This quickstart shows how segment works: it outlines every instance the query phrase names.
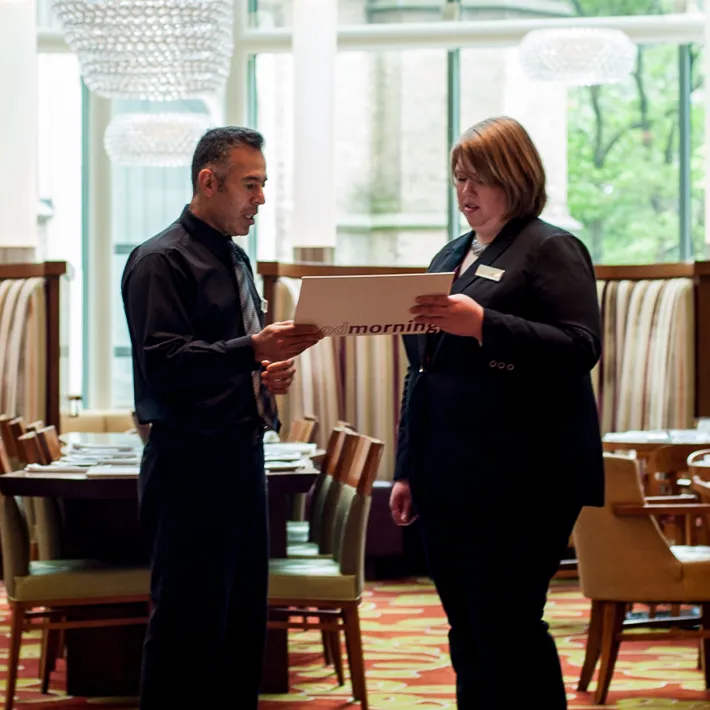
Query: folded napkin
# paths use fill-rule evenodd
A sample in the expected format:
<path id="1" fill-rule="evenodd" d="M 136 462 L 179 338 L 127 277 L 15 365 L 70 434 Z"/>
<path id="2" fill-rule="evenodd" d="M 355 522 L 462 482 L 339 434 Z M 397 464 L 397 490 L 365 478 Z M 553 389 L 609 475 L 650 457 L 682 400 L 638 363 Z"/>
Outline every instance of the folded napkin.
<path id="1" fill-rule="evenodd" d="M 49 465 L 33 464 L 28 464 L 24 470 L 30 473 L 86 473 L 87 467 L 74 466 L 68 465 L 57 465 L 53 464 Z"/>
<path id="2" fill-rule="evenodd" d="M 137 478 L 139 474 L 139 466 L 111 465 L 96 465 L 98 466 L 93 466 L 86 470 L 86 474 L 88 478 L 97 477 L 120 477 Z"/>
<path id="3" fill-rule="evenodd" d="M 314 455 L 317 449 L 316 443 L 292 442 L 278 442 L 280 443 L 264 444 L 265 455 L 272 457 L 277 456 L 283 457 L 284 455 L 299 454 L 306 457 Z"/>

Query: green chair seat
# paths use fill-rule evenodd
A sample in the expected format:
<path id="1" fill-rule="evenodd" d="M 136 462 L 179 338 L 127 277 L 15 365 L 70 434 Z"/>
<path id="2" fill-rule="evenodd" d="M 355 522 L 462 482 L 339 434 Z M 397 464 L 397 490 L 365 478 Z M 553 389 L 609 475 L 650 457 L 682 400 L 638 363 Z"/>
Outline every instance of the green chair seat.
<path id="1" fill-rule="evenodd" d="M 309 521 L 287 521 L 287 543 L 306 543 L 309 538 L 309 534 L 310 530 Z"/>
<path id="2" fill-rule="evenodd" d="M 339 563 L 331 558 L 300 559 L 296 558 L 270 559 L 269 568 L 269 599 L 314 600 L 352 601 L 359 597 L 356 575 L 341 574 Z"/>
<path id="3" fill-rule="evenodd" d="M 287 545 L 287 558 L 318 558 L 333 559 L 333 554 L 320 554 L 318 544 L 313 542 L 301 542 Z"/>
<path id="4" fill-rule="evenodd" d="M 20 602 L 42 602 L 48 600 L 65 600 L 148 595 L 150 590 L 150 572 L 148 568 L 136 567 L 107 567 L 93 560 L 54 560 L 50 561 L 31 562 L 28 576 L 15 576 L 12 600 Z"/>

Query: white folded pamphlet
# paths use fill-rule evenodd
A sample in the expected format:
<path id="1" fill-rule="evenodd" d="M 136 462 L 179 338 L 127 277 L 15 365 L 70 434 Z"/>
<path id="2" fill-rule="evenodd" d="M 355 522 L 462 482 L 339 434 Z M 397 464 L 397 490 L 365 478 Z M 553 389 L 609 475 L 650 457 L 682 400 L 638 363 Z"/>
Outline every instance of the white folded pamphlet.
<path id="1" fill-rule="evenodd" d="M 125 478 L 137 478 L 139 474 L 139 466 L 113 465 L 97 465 L 91 467 L 86 470 L 86 476 L 89 478 L 102 478 L 100 477 L 114 478 L 118 477 Z"/>
<path id="2" fill-rule="evenodd" d="M 449 295 L 454 274 L 450 272 L 432 273 L 303 277 L 299 299 L 295 311 L 294 322 L 316 324 L 326 336 L 387 335 L 436 332 L 438 327 L 414 322 L 409 309 L 415 305 L 417 296 L 440 294 Z"/>

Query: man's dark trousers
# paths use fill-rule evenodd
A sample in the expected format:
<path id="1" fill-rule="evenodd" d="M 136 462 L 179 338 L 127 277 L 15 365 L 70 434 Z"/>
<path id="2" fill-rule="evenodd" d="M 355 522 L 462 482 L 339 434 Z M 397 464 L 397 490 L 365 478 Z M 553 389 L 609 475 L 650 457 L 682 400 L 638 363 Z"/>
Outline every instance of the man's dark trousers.
<path id="1" fill-rule="evenodd" d="M 155 424 L 143 454 L 139 485 L 141 522 L 151 552 L 151 593 L 153 606 L 143 651 L 140 710 L 227 708 L 256 710 L 265 642 L 268 556 L 266 485 L 261 434 L 253 427 L 232 428 L 228 434 L 207 435 Z"/>

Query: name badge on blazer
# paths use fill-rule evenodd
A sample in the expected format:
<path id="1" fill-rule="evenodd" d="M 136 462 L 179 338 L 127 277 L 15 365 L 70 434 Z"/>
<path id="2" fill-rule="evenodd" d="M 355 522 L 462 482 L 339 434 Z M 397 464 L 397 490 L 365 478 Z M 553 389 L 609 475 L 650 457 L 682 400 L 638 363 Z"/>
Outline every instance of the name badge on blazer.
<path id="1" fill-rule="evenodd" d="M 261 310 L 264 315 L 268 312 L 268 302 L 267 300 L 262 298 L 261 301 Z"/>
<path id="2" fill-rule="evenodd" d="M 500 281 L 505 272 L 504 270 L 498 269 L 484 264 L 478 266 L 475 275 L 497 282 Z"/>

